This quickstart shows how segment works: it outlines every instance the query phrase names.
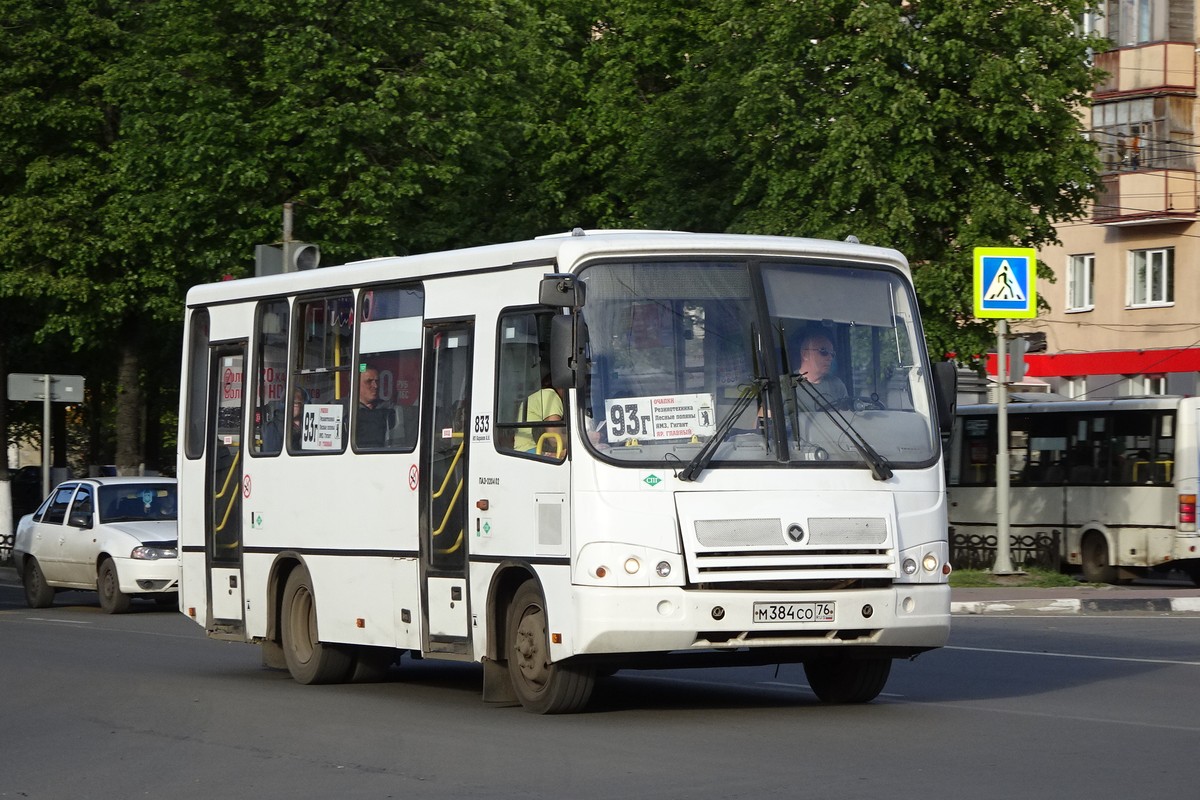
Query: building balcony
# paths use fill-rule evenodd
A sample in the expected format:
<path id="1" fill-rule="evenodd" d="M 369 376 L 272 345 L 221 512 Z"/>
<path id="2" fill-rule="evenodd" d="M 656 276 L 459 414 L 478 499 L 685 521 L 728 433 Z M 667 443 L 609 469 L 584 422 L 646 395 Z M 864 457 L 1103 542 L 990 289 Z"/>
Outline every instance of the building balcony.
<path id="1" fill-rule="evenodd" d="M 1141 46 L 1121 48 L 1095 55 L 1095 64 L 1108 75 L 1094 90 L 1093 97 L 1098 101 L 1129 95 L 1156 93 L 1181 94 L 1195 96 L 1197 87 L 1196 44 L 1180 42 L 1159 42 Z"/>
<path id="2" fill-rule="evenodd" d="M 1110 226 L 1126 226 L 1192 222 L 1197 219 L 1197 173 L 1189 170 L 1141 170 L 1104 175 L 1101 180 L 1101 190 L 1093 208 L 1092 223 Z"/>

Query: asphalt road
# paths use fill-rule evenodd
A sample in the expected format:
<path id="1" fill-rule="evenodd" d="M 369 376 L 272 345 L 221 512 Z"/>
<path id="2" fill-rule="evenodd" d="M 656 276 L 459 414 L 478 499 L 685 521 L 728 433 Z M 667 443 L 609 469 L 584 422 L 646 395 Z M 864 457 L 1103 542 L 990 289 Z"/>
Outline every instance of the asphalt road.
<path id="1" fill-rule="evenodd" d="M 922 798 L 1080 798 L 1195 797 L 1196 780 L 1189 767 L 1200 744 L 1200 616 L 1155 614 L 955 616 L 950 647 L 895 666 L 885 693 L 872 705 L 823 707 L 807 688 L 800 666 L 665 672 L 621 672 L 601 685 L 587 714 L 545 718 L 481 703 L 478 667 L 405 659 L 386 683 L 305 687 L 260 666 L 256 647 L 212 641 L 182 615 L 137 602 L 133 614 L 107 617 L 88 593 L 66 593 L 49 610 L 30 610 L 9 574 L 0 574 L 0 798 L 360 798 Z"/>

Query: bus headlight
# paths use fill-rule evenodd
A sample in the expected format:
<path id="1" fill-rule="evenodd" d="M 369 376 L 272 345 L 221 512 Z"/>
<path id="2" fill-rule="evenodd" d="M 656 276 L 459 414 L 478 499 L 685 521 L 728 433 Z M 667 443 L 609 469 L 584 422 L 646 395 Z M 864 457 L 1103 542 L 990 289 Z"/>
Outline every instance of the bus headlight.
<path id="1" fill-rule="evenodd" d="M 915 560 L 911 558 L 905 558 L 902 563 L 902 569 L 905 575 L 913 575 L 917 569 L 917 565 Z"/>
<path id="2" fill-rule="evenodd" d="M 931 553 L 927 553 L 922 560 L 922 565 L 925 571 L 931 573 L 937 569 L 939 562 L 939 560 L 935 554 Z"/>

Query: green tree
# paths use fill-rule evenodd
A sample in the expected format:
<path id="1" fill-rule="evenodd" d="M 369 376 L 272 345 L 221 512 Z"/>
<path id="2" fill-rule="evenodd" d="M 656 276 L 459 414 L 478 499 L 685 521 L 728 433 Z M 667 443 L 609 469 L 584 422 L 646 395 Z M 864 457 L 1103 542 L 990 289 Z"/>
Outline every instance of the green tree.
<path id="1" fill-rule="evenodd" d="M 1074 24 L 1089 4 L 1083 0 L 736 0 L 625 2 L 608 5 L 589 53 L 588 107 L 577 134 L 589 143 L 575 167 L 593 178 L 593 190 L 578 206 L 601 223 L 844 238 L 899 248 L 912 260 L 932 355 L 984 353 L 993 324 L 971 318 L 972 248 L 987 245 L 1040 246 L 1055 240 L 1054 223 L 1080 215 L 1097 182 L 1097 157 L 1075 114 L 1097 78 L 1088 56 L 1105 43 L 1076 35 Z"/>
<path id="2" fill-rule="evenodd" d="M 94 352 L 110 372 L 98 382 L 113 399 L 117 464 L 128 469 L 144 460 L 146 401 L 179 382 L 177 334 L 187 286 L 253 272 L 253 245 L 279 239 L 281 208 L 288 201 L 297 207 L 297 237 L 322 244 L 325 264 L 369 256 L 437 249 L 481 242 L 508 227 L 523 235 L 539 229 L 529 172 L 540 169 L 552 138 L 543 132 L 541 98 L 552 95 L 560 62 L 547 51 L 568 36 L 557 16 L 522 0 L 469 3 L 301 0 L 282 6 L 251 0 L 187 0 L 132 2 L 0 0 L 0 109 L 11 122 L 0 129 L 0 295 L 38 304 L 41 336 L 65 332 L 79 352 Z"/>

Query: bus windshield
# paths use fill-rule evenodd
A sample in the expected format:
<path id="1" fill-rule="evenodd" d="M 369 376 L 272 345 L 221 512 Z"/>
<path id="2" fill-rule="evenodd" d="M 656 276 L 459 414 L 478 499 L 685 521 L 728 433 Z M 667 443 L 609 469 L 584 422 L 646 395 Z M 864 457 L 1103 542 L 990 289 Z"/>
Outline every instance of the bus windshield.
<path id="1" fill-rule="evenodd" d="M 935 459 L 937 445 L 930 384 L 916 324 L 915 303 L 904 279 L 893 271 L 872 266 L 792 260 L 751 261 L 654 260 L 595 264 L 580 271 L 588 292 L 583 314 L 588 333 L 588 370 L 580 404 L 588 439 L 602 458 L 619 462 L 691 464 L 703 448 L 706 468 L 768 461 L 799 466 L 862 466 L 886 477 L 890 467 L 928 466 Z"/>

